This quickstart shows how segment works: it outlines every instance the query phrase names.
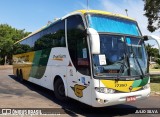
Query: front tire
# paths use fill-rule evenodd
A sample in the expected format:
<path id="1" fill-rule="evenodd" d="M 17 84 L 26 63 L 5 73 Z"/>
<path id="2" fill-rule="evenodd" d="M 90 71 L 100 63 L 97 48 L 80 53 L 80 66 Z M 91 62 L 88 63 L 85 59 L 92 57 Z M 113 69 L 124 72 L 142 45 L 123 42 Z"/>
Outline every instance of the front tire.
<path id="1" fill-rule="evenodd" d="M 64 85 L 63 81 L 59 78 L 55 81 L 54 86 L 54 92 L 55 96 L 58 100 L 62 101 L 66 100 L 65 91 Z"/>

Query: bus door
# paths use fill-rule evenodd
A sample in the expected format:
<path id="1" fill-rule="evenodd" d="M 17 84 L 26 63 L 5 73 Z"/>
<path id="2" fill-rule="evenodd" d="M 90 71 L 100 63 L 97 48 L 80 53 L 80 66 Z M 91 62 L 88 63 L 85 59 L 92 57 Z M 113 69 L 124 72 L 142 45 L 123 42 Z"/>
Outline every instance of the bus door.
<path id="1" fill-rule="evenodd" d="M 89 55 L 87 41 L 87 36 L 84 34 L 85 30 L 83 21 L 81 16 L 79 15 L 74 15 L 67 18 L 67 39 L 68 49 L 70 57 L 69 64 L 67 70 L 67 76 L 68 92 L 68 96 L 75 99 L 85 103 L 91 103 L 88 101 L 91 101 L 91 80 L 90 76 L 89 59 Z"/>

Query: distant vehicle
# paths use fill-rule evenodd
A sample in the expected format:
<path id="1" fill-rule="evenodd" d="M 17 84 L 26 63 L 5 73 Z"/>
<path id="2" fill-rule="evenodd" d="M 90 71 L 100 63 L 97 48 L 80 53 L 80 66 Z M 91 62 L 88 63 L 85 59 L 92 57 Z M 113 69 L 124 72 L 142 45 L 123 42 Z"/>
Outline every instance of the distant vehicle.
<path id="1" fill-rule="evenodd" d="M 16 50 L 17 54 L 13 56 L 14 65 L 13 66 L 13 72 L 21 81 L 26 80 L 44 87 L 54 91 L 55 95 L 58 99 L 63 100 L 67 97 L 69 97 L 94 107 L 101 107 L 119 104 L 142 99 L 148 97 L 150 94 L 150 77 L 147 68 L 147 56 L 143 41 L 148 39 L 147 37 L 143 38 L 136 21 L 129 17 L 118 14 L 115 14 L 103 11 L 93 10 L 80 10 L 71 13 L 56 21 L 50 24 L 36 32 L 17 42 L 16 43 Z"/>

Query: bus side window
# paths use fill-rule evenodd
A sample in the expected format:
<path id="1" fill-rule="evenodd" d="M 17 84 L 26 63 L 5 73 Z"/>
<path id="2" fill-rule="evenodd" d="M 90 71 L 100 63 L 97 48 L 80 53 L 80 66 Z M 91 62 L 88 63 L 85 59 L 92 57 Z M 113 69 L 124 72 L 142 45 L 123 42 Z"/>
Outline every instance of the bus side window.
<path id="1" fill-rule="evenodd" d="M 40 50 L 49 48 L 60 47 L 64 47 L 66 46 L 65 41 L 65 25 L 64 20 L 59 22 L 58 22 L 52 25 L 48 28 L 44 30 L 41 32 L 40 33 L 40 37 L 38 39 L 34 39 L 36 40 L 34 46 L 34 50 Z"/>
<path id="2" fill-rule="evenodd" d="M 21 42 L 16 44 L 15 47 L 15 54 L 19 54 L 29 52 L 31 51 L 31 48 L 28 42 L 28 39 L 26 39 L 22 41 Z M 16 48 L 16 46 L 17 46 L 17 47 Z"/>
<path id="3" fill-rule="evenodd" d="M 85 75 L 90 75 L 89 64 L 89 56 L 87 43 L 87 39 L 85 35 L 84 36 L 84 31 L 85 29 L 83 21 L 81 16 L 79 15 L 75 15 L 73 16 L 69 16 L 71 17 L 67 18 L 67 38 L 69 53 L 72 61 L 74 65 L 78 72 L 79 72 Z"/>

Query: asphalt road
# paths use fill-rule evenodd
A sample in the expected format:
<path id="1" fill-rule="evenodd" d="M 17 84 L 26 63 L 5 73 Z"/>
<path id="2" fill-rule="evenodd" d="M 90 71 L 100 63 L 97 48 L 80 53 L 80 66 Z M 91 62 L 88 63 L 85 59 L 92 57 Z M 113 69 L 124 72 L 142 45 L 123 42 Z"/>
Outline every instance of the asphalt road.
<path id="1" fill-rule="evenodd" d="M 62 114 L 59 116 L 73 116 L 77 117 L 81 116 L 98 117 L 102 116 L 106 117 L 110 116 L 110 117 L 114 116 L 135 117 L 139 116 L 143 117 L 150 117 L 152 116 L 159 117 L 160 115 L 160 96 L 150 96 L 149 98 L 135 102 L 113 106 L 101 108 L 93 108 L 91 107 L 71 99 L 66 100 L 68 101 L 62 102 L 58 101 L 54 96 L 53 92 L 49 90 L 26 81 L 22 83 L 17 80 L 15 76 L 12 73 L 12 69 L 7 69 L 5 70 L 0 70 L 0 108 L 57 108 L 55 109 L 59 108 L 66 114 Z M 158 108 L 159 114 L 135 114 L 135 111 L 138 110 L 137 112 L 148 112 L 151 108 L 152 112 L 156 112 Z"/>

